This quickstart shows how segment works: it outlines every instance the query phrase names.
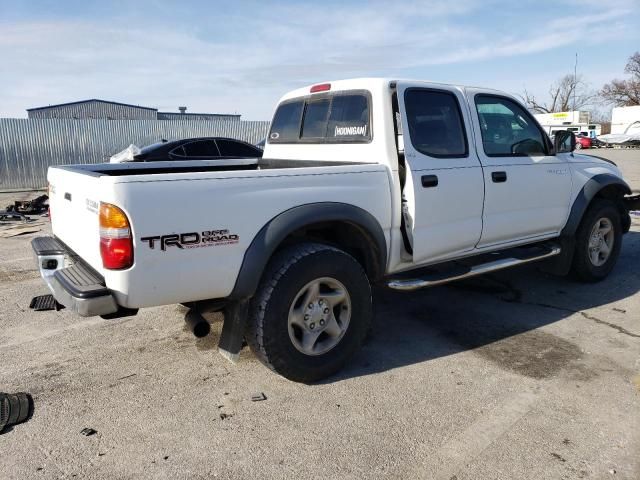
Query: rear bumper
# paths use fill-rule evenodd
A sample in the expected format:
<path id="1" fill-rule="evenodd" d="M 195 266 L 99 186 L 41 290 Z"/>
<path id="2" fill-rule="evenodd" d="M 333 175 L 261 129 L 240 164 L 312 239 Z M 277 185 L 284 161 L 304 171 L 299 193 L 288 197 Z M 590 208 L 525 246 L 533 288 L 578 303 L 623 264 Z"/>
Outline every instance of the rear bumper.
<path id="1" fill-rule="evenodd" d="M 64 244 L 53 237 L 38 237 L 31 241 L 41 276 L 58 302 L 66 307 L 82 316 L 89 316 L 108 315 L 117 312 L 119 308 L 112 293 L 105 285 L 104 279 L 88 265 L 67 248 Z"/>

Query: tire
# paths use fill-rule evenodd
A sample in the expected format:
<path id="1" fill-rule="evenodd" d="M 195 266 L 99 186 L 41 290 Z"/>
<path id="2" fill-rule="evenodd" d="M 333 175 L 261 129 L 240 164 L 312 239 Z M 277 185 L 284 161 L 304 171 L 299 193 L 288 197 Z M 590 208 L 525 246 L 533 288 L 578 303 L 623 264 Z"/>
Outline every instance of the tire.
<path id="1" fill-rule="evenodd" d="M 371 290 L 368 278 L 362 267 L 352 256 L 334 247 L 315 243 L 304 243 L 286 248 L 276 254 L 267 267 L 257 291 L 250 304 L 248 324 L 246 339 L 251 349 L 261 362 L 274 371 L 292 381 L 308 383 L 317 381 L 336 373 L 361 346 L 370 326 L 372 314 Z M 340 303 L 342 288 L 346 294 Z"/>
<path id="2" fill-rule="evenodd" d="M 576 149 L 579 150 L 583 148 L 582 144 L 580 142 L 576 142 Z"/>
<path id="3" fill-rule="evenodd" d="M 604 199 L 595 199 L 589 207 L 582 220 L 576 233 L 576 244 L 572 266 L 572 272 L 577 279 L 586 282 L 595 282 L 600 281 L 607 277 L 616 264 L 620 251 L 622 240 L 622 233 L 620 213 L 614 202 Z M 592 236 L 597 223 L 602 227 L 602 231 L 606 230 L 607 224 L 611 227 L 612 231 L 611 237 L 612 245 L 607 242 L 608 234 L 602 239 L 610 251 L 606 257 L 602 254 L 598 256 L 590 247 L 590 241 L 592 246 L 598 243 L 597 239 Z M 594 257 L 598 257 L 598 261 L 594 261 Z"/>

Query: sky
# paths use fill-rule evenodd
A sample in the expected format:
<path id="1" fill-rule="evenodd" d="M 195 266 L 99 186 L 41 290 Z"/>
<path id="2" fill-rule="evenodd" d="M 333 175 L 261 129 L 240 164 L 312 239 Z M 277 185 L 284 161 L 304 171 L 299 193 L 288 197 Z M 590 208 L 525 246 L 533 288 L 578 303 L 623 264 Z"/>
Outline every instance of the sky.
<path id="1" fill-rule="evenodd" d="M 406 78 L 497 88 L 517 95 L 526 90 L 543 99 L 553 81 L 573 71 L 576 52 L 578 56 L 578 71 L 594 91 L 613 78 L 624 78 L 624 67 L 629 56 L 640 49 L 640 0 L 508 0 L 351 1 L 347 0 L 278 1 L 59 0 L 0 0 L 0 117 L 26 117 L 26 108 L 96 98 L 174 111 L 186 104 L 188 112 L 239 113 L 246 120 L 269 120 L 279 98 L 289 90 L 322 81 L 371 76 Z"/>

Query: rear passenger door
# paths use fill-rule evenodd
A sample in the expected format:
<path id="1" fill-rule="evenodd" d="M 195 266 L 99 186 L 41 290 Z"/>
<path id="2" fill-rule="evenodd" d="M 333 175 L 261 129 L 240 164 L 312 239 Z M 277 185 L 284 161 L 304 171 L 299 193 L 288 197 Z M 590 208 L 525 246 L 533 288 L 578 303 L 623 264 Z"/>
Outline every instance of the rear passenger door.
<path id="1" fill-rule="evenodd" d="M 476 133 L 476 149 L 484 170 L 485 194 L 482 236 L 478 248 L 500 246 L 515 242 L 532 241 L 558 235 L 568 216 L 572 182 L 569 167 L 564 158 L 554 155 L 547 136 L 529 112 L 512 98 L 488 93 L 475 89 L 467 89 L 467 96 L 473 112 L 472 117 Z"/>
<path id="2" fill-rule="evenodd" d="M 414 263 L 420 264 L 457 256 L 473 250 L 481 236 L 484 189 L 482 169 L 479 161 L 470 148 L 471 135 L 468 130 L 470 124 L 469 113 L 462 90 L 454 87 L 421 83 L 399 82 L 397 86 L 398 104 L 401 116 L 404 149 L 406 177 L 403 190 L 403 209 L 406 228 L 411 237 Z"/>

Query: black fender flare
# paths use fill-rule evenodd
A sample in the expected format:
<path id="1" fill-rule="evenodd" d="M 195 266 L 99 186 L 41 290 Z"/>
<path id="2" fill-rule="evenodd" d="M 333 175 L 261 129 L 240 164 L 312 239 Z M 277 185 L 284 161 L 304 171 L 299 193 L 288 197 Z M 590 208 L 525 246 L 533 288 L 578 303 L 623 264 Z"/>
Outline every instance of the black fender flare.
<path id="1" fill-rule="evenodd" d="M 593 198 L 603 189 L 612 185 L 616 185 L 622 190 L 624 195 L 631 195 L 631 190 L 628 184 L 619 177 L 612 174 L 597 174 L 587 181 L 578 194 L 573 204 L 567 221 L 561 233 L 562 237 L 572 237 L 574 236 L 583 217 Z"/>
<path id="2" fill-rule="evenodd" d="M 551 258 L 551 259 L 543 264 L 543 269 L 550 273 L 557 275 L 565 275 L 569 273 L 573 260 L 575 249 L 575 235 L 585 213 L 594 197 L 603 189 L 609 186 L 614 185 L 618 186 L 625 194 L 631 193 L 629 186 L 620 178 L 612 174 L 599 174 L 592 177 L 585 183 L 574 201 L 567 221 L 558 240 L 561 247 L 561 254 Z"/>
<path id="3" fill-rule="evenodd" d="M 233 290 L 228 298 L 232 300 L 246 299 L 253 296 L 256 291 L 265 268 L 273 254 L 287 236 L 300 229 L 314 224 L 328 222 L 347 222 L 357 227 L 364 232 L 371 241 L 378 269 L 384 274 L 387 261 L 387 245 L 383 230 L 376 218 L 368 212 L 353 205 L 335 202 L 324 202 L 301 205 L 287 210 L 274 217 L 260 229 L 247 249 Z"/>

